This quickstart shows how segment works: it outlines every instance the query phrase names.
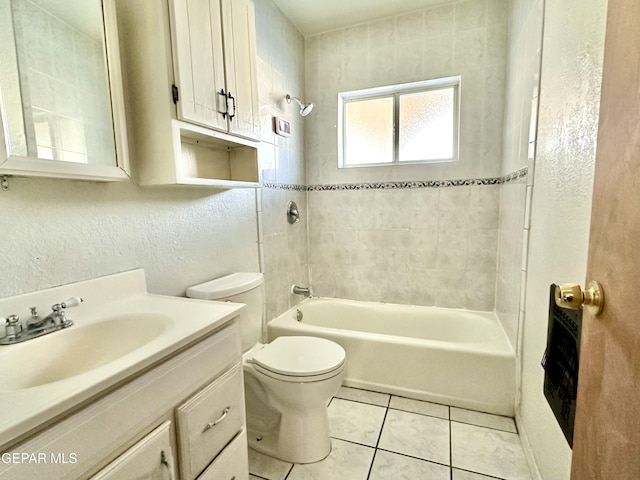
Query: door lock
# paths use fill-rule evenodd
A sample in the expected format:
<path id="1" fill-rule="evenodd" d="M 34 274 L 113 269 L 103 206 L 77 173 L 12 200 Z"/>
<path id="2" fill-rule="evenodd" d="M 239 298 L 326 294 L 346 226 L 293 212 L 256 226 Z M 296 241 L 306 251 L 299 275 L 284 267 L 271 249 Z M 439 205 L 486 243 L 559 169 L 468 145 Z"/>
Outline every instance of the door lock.
<path id="1" fill-rule="evenodd" d="M 571 309 L 580 309 L 583 305 L 587 307 L 589 311 L 592 315 L 597 316 L 602 312 L 604 305 L 604 293 L 600 284 L 595 281 L 591 281 L 583 291 L 578 284 L 561 284 L 555 287 L 555 302 L 559 307 Z"/>

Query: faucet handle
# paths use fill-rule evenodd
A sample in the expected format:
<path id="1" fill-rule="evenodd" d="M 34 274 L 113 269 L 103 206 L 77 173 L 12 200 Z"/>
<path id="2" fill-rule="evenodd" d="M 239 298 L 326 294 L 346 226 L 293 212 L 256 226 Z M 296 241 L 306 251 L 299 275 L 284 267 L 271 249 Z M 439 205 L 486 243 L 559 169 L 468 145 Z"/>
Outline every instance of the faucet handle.
<path id="1" fill-rule="evenodd" d="M 67 308 L 75 307 L 79 305 L 83 302 L 83 299 L 79 297 L 72 297 L 58 304 L 55 304 L 51 307 L 53 311 L 61 311 Z"/>
<path id="2" fill-rule="evenodd" d="M 7 336 L 15 336 L 19 334 L 22 330 L 22 325 L 18 316 L 16 315 L 9 315 L 5 320 L 5 332 Z"/>

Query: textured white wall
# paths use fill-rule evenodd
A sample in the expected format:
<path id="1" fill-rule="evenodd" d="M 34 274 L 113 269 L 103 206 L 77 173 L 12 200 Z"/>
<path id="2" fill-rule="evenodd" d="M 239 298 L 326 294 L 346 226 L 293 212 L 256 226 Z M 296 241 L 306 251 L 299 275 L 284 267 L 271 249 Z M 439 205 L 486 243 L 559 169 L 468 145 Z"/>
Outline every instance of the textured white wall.
<path id="1" fill-rule="evenodd" d="M 519 411 L 520 424 L 531 447 L 542 478 L 558 480 L 569 478 L 571 452 L 542 394 L 543 372 L 540 362 L 546 344 L 549 287 L 550 283 L 571 282 L 583 284 L 585 280 L 592 190 L 603 54 L 606 8 L 606 0 L 546 0 L 545 14 L 539 122 L 529 249 L 523 346 L 522 399 Z"/>
<path id="2" fill-rule="evenodd" d="M 187 287 L 214 277 L 240 270 L 257 271 L 258 265 L 255 196 L 255 189 L 220 191 L 203 188 L 142 188 L 129 184 L 105 184 L 90 182 L 20 178 L 10 178 L 10 190 L 0 192 L 1 225 L 0 232 L 0 255 L 3 267 L 0 277 L 0 297 L 8 296 L 140 267 L 146 270 L 149 291 L 154 293 L 183 296 Z"/>
<path id="3" fill-rule="evenodd" d="M 254 188 L 224 191 L 198 187 L 140 188 L 131 184 L 106 184 L 73 181 L 11 178 L 10 190 L 0 192 L 0 257 L 4 266 L 0 282 L 0 296 L 12 295 L 139 267 L 145 268 L 150 292 L 183 296 L 187 286 L 239 270 L 259 271 L 256 200 Z M 263 180 L 299 184 L 304 183 L 304 125 L 295 108 L 283 102 L 286 93 L 304 96 L 304 50 L 302 37 L 270 0 L 256 0 L 257 34 L 259 65 L 259 85 L 263 133 L 260 157 Z M 263 236 L 261 244 L 265 270 L 269 309 L 274 314 L 286 309 L 292 300 L 287 289 L 294 282 L 308 284 L 306 260 L 306 222 L 292 226 L 283 221 L 288 198 L 296 199 L 306 220 L 306 193 L 264 189 L 259 204 Z M 293 134 L 288 140 L 273 135 L 272 118 L 275 114 L 292 121 Z"/>

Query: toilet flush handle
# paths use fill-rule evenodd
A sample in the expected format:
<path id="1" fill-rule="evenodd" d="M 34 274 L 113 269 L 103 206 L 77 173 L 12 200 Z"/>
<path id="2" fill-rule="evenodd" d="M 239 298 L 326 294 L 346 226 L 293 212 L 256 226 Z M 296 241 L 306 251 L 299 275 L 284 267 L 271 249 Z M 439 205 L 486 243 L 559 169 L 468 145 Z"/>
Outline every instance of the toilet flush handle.
<path id="1" fill-rule="evenodd" d="M 231 407 L 229 406 L 223 410 L 222 414 L 218 419 L 213 422 L 208 423 L 203 429 L 203 433 L 209 430 L 214 427 L 218 424 L 223 421 L 229 412 Z"/>

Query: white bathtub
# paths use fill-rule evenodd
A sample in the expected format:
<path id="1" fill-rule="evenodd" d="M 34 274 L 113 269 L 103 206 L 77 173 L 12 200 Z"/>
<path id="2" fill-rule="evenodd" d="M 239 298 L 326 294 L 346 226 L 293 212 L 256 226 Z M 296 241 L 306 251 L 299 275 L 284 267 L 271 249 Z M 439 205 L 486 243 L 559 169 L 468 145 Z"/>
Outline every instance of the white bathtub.
<path id="1" fill-rule="evenodd" d="M 268 339 L 286 335 L 307 335 L 327 338 L 340 344 L 347 352 L 345 385 L 504 415 L 513 416 L 515 397 L 515 354 L 494 313 L 323 298 L 310 298 L 268 323 Z M 298 311 L 302 313 L 302 321 L 297 321 Z"/>

